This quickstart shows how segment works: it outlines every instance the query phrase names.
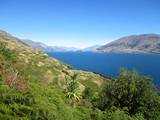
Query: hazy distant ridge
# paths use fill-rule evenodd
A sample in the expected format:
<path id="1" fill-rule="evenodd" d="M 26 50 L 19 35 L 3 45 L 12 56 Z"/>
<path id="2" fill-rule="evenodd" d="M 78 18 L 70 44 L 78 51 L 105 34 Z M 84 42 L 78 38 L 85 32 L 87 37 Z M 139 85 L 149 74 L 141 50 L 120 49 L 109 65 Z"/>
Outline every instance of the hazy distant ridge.
<path id="1" fill-rule="evenodd" d="M 24 40 L 22 41 L 34 48 L 37 48 L 43 51 L 48 52 L 61 52 L 76 51 L 80 49 L 78 49 L 73 47 L 69 47 L 57 46 L 49 46 L 45 44 L 40 42 L 36 42 L 31 40 L 25 40 L 27 39 Z"/>
<path id="2" fill-rule="evenodd" d="M 81 51 L 85 52 L 92 51 L 90 52 L 95 52 L 97 48 L 101 47 L 103 45 L 94 45 L 89 47 L 88 47 L 81 50 Z"/>

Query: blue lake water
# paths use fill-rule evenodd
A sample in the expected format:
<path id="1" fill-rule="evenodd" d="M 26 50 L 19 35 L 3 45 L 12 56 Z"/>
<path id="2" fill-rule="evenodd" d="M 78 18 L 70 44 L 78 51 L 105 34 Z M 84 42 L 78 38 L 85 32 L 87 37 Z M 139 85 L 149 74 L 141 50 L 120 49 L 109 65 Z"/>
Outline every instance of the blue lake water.
<path id="1" fill-rule="evenodd" d="M 120 68 L 124 67 L 130 69 L 135 69 L 140 73 L 144 75 L 148 75 L 148 76 L 152 77 L 155 83 L 160 83 L 160 54 L 125 54 L 101 53 L 82 52 L 51 52 L 53 53 L 48 53 L 48 55 L 52 56 L 67 64 L 68 64 L 77 69 L 85 70 L 99 73 L 104 75 L 107 76 L 113 77 L 117 75 L 119 71 Z"/>

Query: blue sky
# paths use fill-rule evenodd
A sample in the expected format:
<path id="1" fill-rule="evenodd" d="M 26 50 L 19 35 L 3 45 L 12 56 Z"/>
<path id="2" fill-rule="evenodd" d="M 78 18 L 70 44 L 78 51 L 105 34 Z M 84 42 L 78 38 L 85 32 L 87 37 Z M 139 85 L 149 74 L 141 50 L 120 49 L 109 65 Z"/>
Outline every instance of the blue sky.
<path id="1" fill-rule="evenodd" d="M 72 46 L 81 48 L 97 44 L 104 44 L 116 39 L 120 37 L 134 34 L 153 33 L 160 33 L 160 0 L 0 0 L 0 29 L 7 31 L 16 36 L 20 38 L 31 39 L 37 41 L 43 42 L 49 45 Z"/>

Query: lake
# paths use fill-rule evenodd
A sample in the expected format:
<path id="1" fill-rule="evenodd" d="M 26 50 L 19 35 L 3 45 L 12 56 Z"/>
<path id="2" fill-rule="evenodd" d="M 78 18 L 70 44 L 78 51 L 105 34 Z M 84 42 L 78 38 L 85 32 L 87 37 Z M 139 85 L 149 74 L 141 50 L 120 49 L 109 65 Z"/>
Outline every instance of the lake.
<path id="1" fill-rule="evenodd" d="M 155 83 L 160 83 L 160 54 L 125 54 L 107 53 L 101 53 L 83 52 L 51 52 L 53 53 L 48 53 L 48 55 L 54 57 L 63 62 L 70 65 L 75 68 L 77 69 L 95 72 L 102 74 L 106 76 L 113 77 L 117 75 L 119 71 L 122 67 L 130 69 L 136 69 L 139 73 L 152 77 Z"/>

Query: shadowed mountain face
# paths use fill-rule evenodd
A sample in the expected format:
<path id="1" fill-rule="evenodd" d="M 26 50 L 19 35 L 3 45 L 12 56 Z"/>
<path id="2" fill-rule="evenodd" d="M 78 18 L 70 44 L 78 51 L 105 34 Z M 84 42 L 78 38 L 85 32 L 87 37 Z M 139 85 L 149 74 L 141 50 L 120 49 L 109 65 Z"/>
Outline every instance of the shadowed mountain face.
<path id="1" fill-rule="evenodd" d="M 121 38 L 110 43 L 98 48 L 97 51 L 100 52 L 109 52 L 122 53 L 120 52 L 125 53 L 160 53 L 160 35 L 156 34 L 144 34 L 140 35 L 134 35 Z"/>

